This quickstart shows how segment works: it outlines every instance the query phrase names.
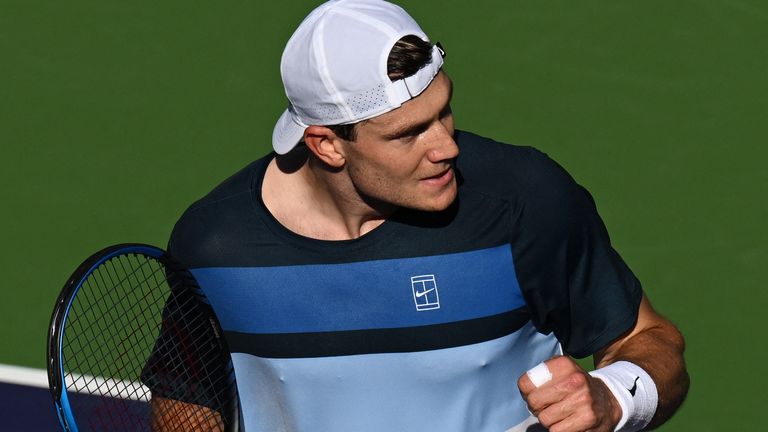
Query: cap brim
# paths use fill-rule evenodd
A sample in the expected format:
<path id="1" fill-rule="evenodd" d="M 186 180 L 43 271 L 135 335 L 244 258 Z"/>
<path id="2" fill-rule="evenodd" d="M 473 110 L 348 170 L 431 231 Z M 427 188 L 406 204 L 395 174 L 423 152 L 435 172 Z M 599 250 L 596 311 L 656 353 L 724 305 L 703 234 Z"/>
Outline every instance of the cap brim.
<path id="1" fill-rule="evenodd" d="M 301 125 L 294 120 L 294 116 L 288 108 L 279 118 L 273 130 L 272 141 L 274 151 L 279 154 L 285 154 L 292 150 L 302 139 L 306 126 Z"/>

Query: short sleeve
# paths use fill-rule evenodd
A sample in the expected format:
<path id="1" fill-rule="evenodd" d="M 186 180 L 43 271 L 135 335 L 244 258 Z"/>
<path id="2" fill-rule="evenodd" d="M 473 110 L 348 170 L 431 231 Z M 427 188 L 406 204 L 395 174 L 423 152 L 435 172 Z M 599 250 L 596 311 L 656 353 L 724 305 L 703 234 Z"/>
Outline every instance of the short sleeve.
<path id="1" fill-rule="evenodd" d="M 567 172 L 544 154 L 531 149 L 524 188 L 512 222 L 512 245 L 519 282 L 535 325 L 542 333 L 554 332 L 566 352 L 575 357 L 586 357 L 601 349 L 633 327 L 642 297 L 642 289 L 638 280 L 611 244 L 606 228 L 598 213 L 593 199 L 589 192 L 575 182 Z"/>

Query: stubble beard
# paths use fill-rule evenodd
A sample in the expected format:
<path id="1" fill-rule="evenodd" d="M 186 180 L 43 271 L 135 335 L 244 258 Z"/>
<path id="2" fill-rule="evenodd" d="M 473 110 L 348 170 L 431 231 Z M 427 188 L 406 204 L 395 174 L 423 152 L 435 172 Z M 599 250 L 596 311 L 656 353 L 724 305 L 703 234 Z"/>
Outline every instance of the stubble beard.
<path id="1" fill-rule="evenodd" d="M 433 197 L 426 198 L 420 197 L 418 193 L 408 193 L 404 188 L 393 185 L 386 181 L 379 180 L 379 184 L 369 188 L 359 182 L 354 182 L 354 176 L 351 176 L 356 192 L 363 202 L 383 216 L 388 216 L 400 209 L 405 209 L 429 212 L 437 212 L 445 210 L 455 201 L 457 194 L 457 186 L 455 177 L 449 184 L 445 186 L 446 190 L 442 190 L 439 195 L 441 197 L 445 194 L 450 194 L 450 196 L 437 202 Z"/>

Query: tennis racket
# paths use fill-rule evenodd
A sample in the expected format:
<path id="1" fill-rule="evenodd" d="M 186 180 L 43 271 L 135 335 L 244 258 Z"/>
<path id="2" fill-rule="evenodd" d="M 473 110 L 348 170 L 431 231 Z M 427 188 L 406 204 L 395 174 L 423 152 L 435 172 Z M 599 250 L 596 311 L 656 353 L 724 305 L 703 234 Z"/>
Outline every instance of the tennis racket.
<path id="1" fill-rule="evenodd" d="M 65 284 L 56 302 L 49 329 L 47 369 L 50 389 L 61 425 L 65 431 L 216 431 L 233 432 L 239 429 L 239 406 L 234 373 L 229 352 L 220 327 L 211 307 L 190 272 L 179 266 L 161 249 L 144 244 L 122 244 L 105 248 L 83 262 Z"/>

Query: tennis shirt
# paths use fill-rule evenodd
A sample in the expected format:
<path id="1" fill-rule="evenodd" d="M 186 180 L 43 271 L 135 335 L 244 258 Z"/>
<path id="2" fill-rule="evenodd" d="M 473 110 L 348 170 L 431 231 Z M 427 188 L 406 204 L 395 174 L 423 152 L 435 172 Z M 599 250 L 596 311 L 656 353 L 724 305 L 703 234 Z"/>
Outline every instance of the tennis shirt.
<path id="1" fill-rule="evenodd" d="M 286 229 L 267 211 L 260 194 L 264 172 L 274 154 L 253 162 L 189 208 L 175 226 L 169 244 L 170 254 L 192 271 L 217 314 L 231 350 L 246 431 L 386 431 L 497 432 L 522 429 L 531 417 L 515 383 L 520 375 L 538 363 L 562 352 L 578 357 L 590 356 L 633 326 L 642 295 L 639 282 L 613 248 L 590 194 L 547 156 L 532 148 L 503 144 L 458 130 L 455 138 L 461 152 L 456 161 L 457 199 L 447 210 L 432 213 L 402 209 L 376 229 L 354 240 L 326 241 L 303 237 Z"/>

